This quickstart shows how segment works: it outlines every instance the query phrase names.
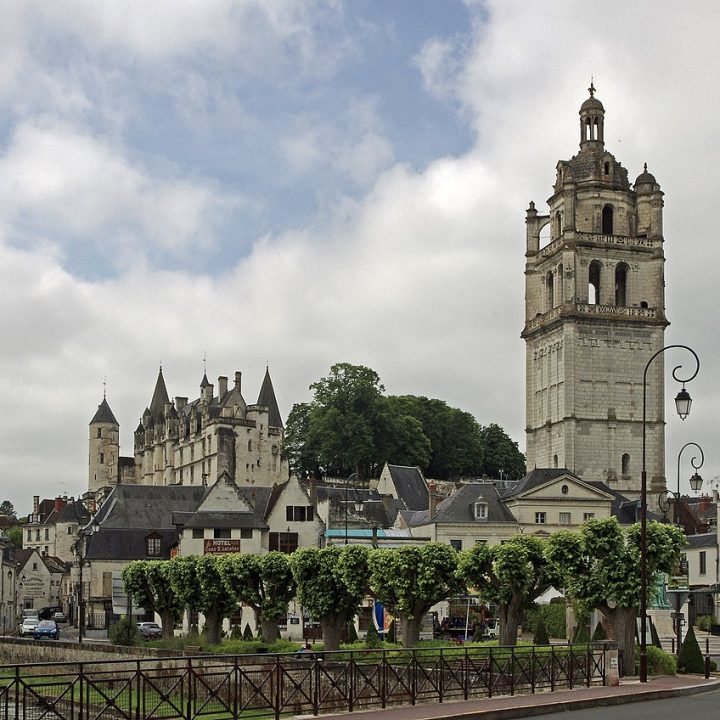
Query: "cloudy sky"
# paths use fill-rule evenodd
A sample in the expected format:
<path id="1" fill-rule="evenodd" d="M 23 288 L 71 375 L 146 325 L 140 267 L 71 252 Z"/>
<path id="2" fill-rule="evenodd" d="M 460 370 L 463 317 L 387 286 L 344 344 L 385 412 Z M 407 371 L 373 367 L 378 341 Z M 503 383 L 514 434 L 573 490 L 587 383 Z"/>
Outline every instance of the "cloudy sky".
<path id="1" fill-rule="evenodd" d="M 678 448 L 690 439 L 704 445 L 707 456 L 702 472 L 707 481 L 720 474 L 720 455 L 715 444 L 720 420 L 717 304 L 720 242 L 714 233 L 720 172 L 718 162 L 719 5 L 714 2 L 599 2 L 500 0 L 234 0 L 0 1 L 0 421 L 1 499 L 11 499 L 22 514 L 29 510 L 32 495 L 79 494 L 87 488 L 87 429 L 107 383 L 108 400 L 121 425 L 121 453 L 132 454 L 132 431 L 149 401 L 161 362 L 170 394 L 197 397 L 205 353 L 210 380 L 242 370 L 245 399 L 254 401 L 268 363 L 283 415 L 309 396 L 308 386 L 339 361 L 368 365 L 379 373 L 388 392 L 435 396 L 473 413 L 481 424 L 499 422 L 524 449 L 524 347 L 519 335 L 523 325 L 524 211 L 531 199 L 542 205 L 551 192 L 555 163 L 577 153 L 578 113 L 592 75 L 606 110 L 606 144 L 635 178 L 646 161 L 665 191 L 668 342 L 690 343 L 702 357 L 702 372 L 689 388 L 696 401 L 685 424 L 668 411 L 667 474 L 674 486 Z"/>

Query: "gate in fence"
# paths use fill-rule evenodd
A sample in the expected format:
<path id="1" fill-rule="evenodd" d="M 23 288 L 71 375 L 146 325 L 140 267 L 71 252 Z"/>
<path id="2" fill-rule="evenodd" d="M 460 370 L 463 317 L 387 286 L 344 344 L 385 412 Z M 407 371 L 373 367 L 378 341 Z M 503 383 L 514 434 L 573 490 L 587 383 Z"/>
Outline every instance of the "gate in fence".
<path id="1" fill-rule="evenodd" d="M 0 719 L 7 720 L 87 720 L 91 718 L 189 720 L 213 715 L 213 720 L 224 718 L 246 718 L 358 710 L 418 703 L 439 702 L 587 686 L 605 683 L 607 643 L 582 646 L 550 646 L 538 648 L 482 647 L 434 649 L 343 651 L 301 655 L 201 656 L 197 657 L 87 663 L 51 663 L 5 666 L 0 673 Z"/>

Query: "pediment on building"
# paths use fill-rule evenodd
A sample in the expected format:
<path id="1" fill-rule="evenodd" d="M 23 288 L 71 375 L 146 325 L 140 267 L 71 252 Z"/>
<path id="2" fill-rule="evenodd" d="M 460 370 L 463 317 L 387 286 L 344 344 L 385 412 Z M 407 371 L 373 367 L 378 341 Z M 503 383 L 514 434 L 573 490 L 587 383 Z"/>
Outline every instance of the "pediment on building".
<path id="1" fill-rule="evenodd" d="M 614 496 L 593 484 L 584 481 L 569 471 L 554 469 L 537 469 L 525 476 L 511 494 L 505 497 L 506 502 L 529 500 L 551 500 L 555 501 L 570 500 L 603 501 L 613 502 Z"/>

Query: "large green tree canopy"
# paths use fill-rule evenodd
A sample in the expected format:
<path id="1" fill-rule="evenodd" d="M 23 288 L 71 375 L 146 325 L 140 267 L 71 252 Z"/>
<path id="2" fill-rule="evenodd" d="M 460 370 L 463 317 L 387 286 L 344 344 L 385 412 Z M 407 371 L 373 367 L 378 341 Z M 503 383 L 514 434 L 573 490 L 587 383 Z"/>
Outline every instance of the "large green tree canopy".
<path id="1" fill-rule="evenodd" d="M 378 374 L 370 368 L 342 363 L 331 366 L 329 375 L 310 386 L 313 393 L 312 402 L 295 404 L 287 420 L 284 446 L 292 471 L 316 471 L 321 467 L 331 474 L 344 476 L 356 471 L 366 477 L 377 475 L 385 461 L 395 464 L 419 466 L 427 477 L 439 479 L 455 479 L 465 476 L 486 476 L 519 479 L 525 472 L 524 458 L 516 445 L 497 424 L 482 427 L 470 413 L 448 406 L 444 401 L 416 396 L 386 396 Z"/>

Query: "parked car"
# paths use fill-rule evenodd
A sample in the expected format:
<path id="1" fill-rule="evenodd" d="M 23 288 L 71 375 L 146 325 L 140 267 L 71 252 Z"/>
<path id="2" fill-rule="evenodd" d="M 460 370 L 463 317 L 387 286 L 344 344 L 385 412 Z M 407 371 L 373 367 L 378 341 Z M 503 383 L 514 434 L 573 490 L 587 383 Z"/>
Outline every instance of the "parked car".
<path id="1" fill-rule="evenodd" d="M 162 627 L 155 622 L 137 622 L 137 628 L 143 639 L 147 640 L 158 639 L 162 637 Z"/>
<path id="2" fill-rule="evenodd" d="M 55 623 L 66 622 L 66 617 L 63 611 L 58 611 L 54 613 L 54 619 Z"/>
<path id="3" fill-rule="evenodd" d="M 38 617 L 31 617 L 24 617 L 21 625 L 20 632 L 21 637 L 32 636 L 34 633 L 40 621 L 39 621 Z"/>
<path id="4" fill-rule="evenodd" d="M 59 637 L 60 631 L 54 620 L 40 620 L 33 633 L 34 639 L 50 639 L 57 640 Z"/>

